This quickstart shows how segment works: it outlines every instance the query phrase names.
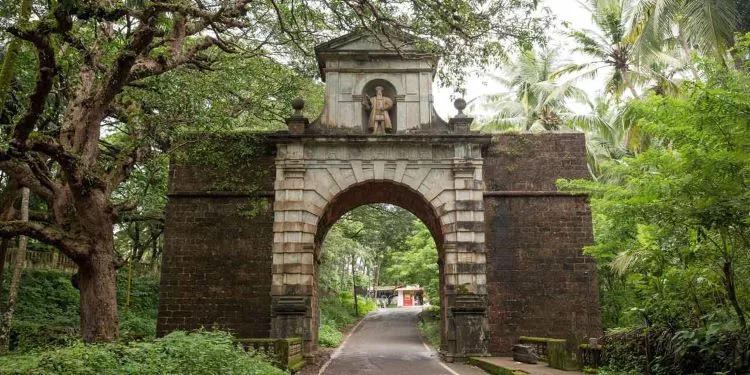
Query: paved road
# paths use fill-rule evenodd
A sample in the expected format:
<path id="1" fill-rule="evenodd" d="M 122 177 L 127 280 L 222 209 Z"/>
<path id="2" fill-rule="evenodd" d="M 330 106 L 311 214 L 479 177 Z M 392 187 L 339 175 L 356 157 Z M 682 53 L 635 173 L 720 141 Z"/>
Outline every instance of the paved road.
<path id="1" fill-rule="evenodd" d="M 322 372 L 323 375 L 364 375 L 368 374 L 389 375 L 487 375 L 476 367 L 459 364 L 445 364 L 440 361 L 436 352 L 424 345 L 420 335 L 416 328 L 420 308 L 391 308 L 372 313 L 366 317 L 339 350 L 332 356 L 332 360 Z"/>

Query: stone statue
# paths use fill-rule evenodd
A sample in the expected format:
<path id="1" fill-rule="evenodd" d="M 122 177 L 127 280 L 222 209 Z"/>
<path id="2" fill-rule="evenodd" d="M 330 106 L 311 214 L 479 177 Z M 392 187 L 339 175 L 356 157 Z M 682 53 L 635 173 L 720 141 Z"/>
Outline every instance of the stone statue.
<path id="1" fill-rule="evenodd" d="M 366 110 L 370 111 L 370 114 L 368 124 L 368 131 L 375 134 L 381 134 L 392 132 L 392 124 L 389 115 L 388 110 L 392 108 L 393 104 L 393 100 L 389 97 L 383 96 L 383 87 L 378 85 L 375 89 L 377 96 L 371 97 L 365 94 L 362 103 Z"/>

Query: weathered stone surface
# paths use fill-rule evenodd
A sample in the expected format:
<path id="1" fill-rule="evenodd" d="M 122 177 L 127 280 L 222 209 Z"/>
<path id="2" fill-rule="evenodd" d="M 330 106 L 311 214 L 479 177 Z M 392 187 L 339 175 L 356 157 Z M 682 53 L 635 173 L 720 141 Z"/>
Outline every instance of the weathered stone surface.
<path id="1" fill-rule="evenodd" d="M 315 347 L 317 318 L 315 263 L 324 234 L 342 214 L 361 204 L 390 203 L 409 209 L 427 224 L 440 248 L 442 293 L 445 309 L 444 351 L 450 355 L 485 351 L 509 354 L 519 335 L 551 337 L 596 337 L 600 331 L 595 266 L 591 258 L 581 255 L 582 246 L 592 243 L 591 218 L 586 198 L 547 190 L 558 177 L 580 177 L 584 159 L 581 134 L 553 134 L 541 138 L 537 135 L 500 136 L 481 153 L 482 137 L 452 138 L 396 136 L 374 140 L 370 137 L 312 137 L 268 139 L 279 147 L 271 173 L 275 180 L 262 179 L 261 188 L 275 193 L 264 197 L 265 205 L 242 193 L 210 190 L 216 174 L 206 165 L 174 165 L 171 173 L 158 333 L 220 324 L 243 337 L 279 337 L 295 333 L 305 337 L 307 351 Z M 304 296 L 298 309 L 277 306 L 272 297 Z M 485 308 L 471 308 L 464 296 L 485 296 Z M 526 191 L 509 190 L 484 191 L 485 184 L 496 186 L 525 187 Z M 495 170 L 525 160 L 523 169 Z M 251 217 L 243 214 L 251 206 L 264 208 Z M 516 143 L 524 144 L 525 157 Z M 256 162 L 269 159 L 263 153 Z M 567 159 L 568 170 L 559 161 Z M 502 150 L 517 150 L 512 155 Z"/>
<path id="2" fill-rule="evenodd" d="M 543 136 L 527 134 L 501 136 L 490 148 L 485 159 L 486 185 L 526 191 L 491 191 L 484 194 L 487 241 L 487 282 L 489 301 L 489 319 L 491 332 L 490 353 L 508 355 L 519 336 L 556 337 L 598 337 L 601 333 L 601 326 L 595 264 L 593 258 L 582 255 L 582 248 L 593 243 L 591 213 L 585 196 L 566 195 L 556 191 L 554 181 L 559 178 L 585 178 L 585 151 L 583 134 L 553 133 Z M 519 162 L 524 168 L 515 167 Z"/>
<path id="3" fill-rule="evenodd" d="M 369 120 L 368 113 L 362 105 L 364 95 L 375 96 L 375 87 L 380 86 L 384 88 L 383 95 L 394 99 L 392 108 L 388 111 L 394 132 L 403 133 L 429 130 L 437 124 L 445 123 L 433 111 L 432 85 L 436 67 L 436 57 L 419 53 L 403 58 L 413 52 L 418 52 L 412 47 L 405 44 L 400 51 L 388 50 L 373 37 L 359 33 L 351 33 L 317 47 L 316 52 L 323 80 L 326 82 L 325 107 L 319 119 L 312 125 L 319 131 L 324 132 L 367 133 Z"/>
<path id="4" fill-rule="evenodd" d="M 459 114 L 448 125 L 434 114 L 430 89 L 435 60 L 428 58 L 407 59 L 374 45 L 372 40 L 352 33 L 316 49 L 327 86 L 325 111 L 310 127 L 301 116 L 302 100 L 293 103 L 297 112 L 290 120 L 290 132 L 265 134 L 233 133 L 202 140 L 202 147 L 185 147 L 171 165 L 159 314 L 157 332 L 217 325 L 235 332 L 241 338 L 299 336 L 303 340 L 306 353 L 316 348 L 318 322 L 317 279 L 320 248 L 329 228 L 346 212 L 363 204 L 390 203 L 411 211 L 427 225 L 438 246 L 443 325 L 441 351 L 449 358 L 473 355 L 508 353 L 520 335 L 552 337 L 597 337 L 601 331 L 594 262 L 580 251 L 593 241 L 590 211 L 585 197 L 556 192 L 555 181 L 559 178 L 587 178 L 584 134 L 566 133 L 479 135 L 469 132 L 470 118 L 460 112 L 466 103 L 458 101 Z M 365 135 L 368 118 L 360 103 L 378 85 L 396 102 L 389 114 L 396 134 Z"/>
<path id="5" fill-rule="evenodd" d="M 512 347 L 513 356 L 513 360 L 519 362 L 531 364 L 536 364 L 538 359 L 534 348 L 529 345 L 525 345 L 517 344 Z"/>
<path id="6" fill-rule="evenodd" d="M 230 330 L 240 337 L 267 337 L 270 326 L 271 255 L 273 212 L 268 210 L 252 218 L 243 217 L 241 207 L 251 200 L 246 197 L 198 197 L 170 196 L 166 211 L 165 245 L 163 257 L 157 332 L 162 335 L 174 330 L 188 330 L 217 325 Z"/>
<path id="7" fill-rule="evenodd" d="M 501 134 L 484 153 L 484 178 L 488 191 L 511 191 L 544 192 L 557 191 L 556 180 L 561 178 L 572 179 L 589 177 L 585 156 L 585 139 L 583 133 L 563 132 Z"/>
<path id="8" fill-rule="evenodd" d="M 317 136 L 298 138 L 279 138 L 276 162 L 274 245 L 273 280 L 277 280 L 270 291 L 273 296 L 306 295 L 315 301 L 314 267 L 305 267 L 295 258 L 287 256 L 286 244 L 295 243 L 302 245 L 297 251 L 312 252 L 315 259 L 320 259 L 320 246 L 329 228 L 346 212 L 360 205 L 371 203 L 391 203 L 409 210 L 426 223 L 435 237 L 441 256 L 449 260 L 442 262 L 443 284 L 447 287 L 442 294 L 479 295 L 479 308 L 467 310 L 460 316 L 454 314 L 445 317 L 457 333 L 443 341 L 449 353 L 466 354 L 486 354 L 487 339 L 485 258 L 483 245 L 485 241 L 480 147 L 490 139 L 484 136 L 453 138 L 426 136 L 365 137 L 357 136 Z M 318 319 L 314 312 L 308 316 L 309 322 L 290 321 L 288 317 L 279 315 L 272 317 L 272 337 L 287 334 L 286 325 L 309 327 L 310 333 L 305 335 L 305 344 L 308 351 L 315 348 Z"/>

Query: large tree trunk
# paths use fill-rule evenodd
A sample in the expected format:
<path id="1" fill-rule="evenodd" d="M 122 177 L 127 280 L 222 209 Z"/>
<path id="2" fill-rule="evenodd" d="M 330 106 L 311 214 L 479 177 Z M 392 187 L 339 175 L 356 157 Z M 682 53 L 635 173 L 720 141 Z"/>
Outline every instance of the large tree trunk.
<path id="1" fill-rule="evenodd" d="M 79 264 L 78 279 L 78 284 L 80 292 L 80 318 L 82 339 L 86 342 L 112 342 L 118 340 L 118 327 L 119 321 L 116 294 L 116 273 L 113 254 L 105 249 L 111 245 L 111 240 L 95 243 L 97 253 L 93 255 L 83 264 Z"/>
<path id="2" fill-rule="evenodd" d="M 4 221 L 13 220 L 16 214 L 16 210 L 14 204 L 17 199 L 18 193 L 23 191 L 22 190 L 13 178 L 8 178 L 7 184 L 0 201 L 0 220 Z M 3 301 L 3 291 L 2 284 L 5 277 L 5 261 L 13 238 L 2 238 L 0 241 L 0 301 Z M 4 333 L 2 330 L 2 326 L 0 326 L 0 350 L 6 346 L 3 343 L 5 342 Z M 0 325 L 3 323 L 0 320 Z"/>
<path id="3" fill-rule="evenodd" d="M 81 227 L 89 234 L 90 244 L 90 256 L 78 262 L 79 268 L 77 281 L 80 293 L 80 311 L 81 333 L 82 339 L 86 342 L 112 342 L 117 340 L 119 323 L 116 289 L 116 277 L 112 214 L 111 205 L 104 191 L 93 191 L 87 199 L 82 199 L 76 203 L 76 209 L 79 213 Z"/>

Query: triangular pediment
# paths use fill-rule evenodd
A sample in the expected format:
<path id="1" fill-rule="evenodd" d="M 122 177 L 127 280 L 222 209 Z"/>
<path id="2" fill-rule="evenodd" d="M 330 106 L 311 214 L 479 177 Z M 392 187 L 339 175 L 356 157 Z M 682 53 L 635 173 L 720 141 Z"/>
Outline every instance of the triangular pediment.
<path id="1" fill-rule="evenodd" d="M 381 34 L 376 35 L 363 31 L 355 31 L 316 46 L 315 52 L 321 77 L 324 82 L 327 62 L 331 60 L 356 60 L 360 62 L 370 60 L 374 61 L 382 58 L 415 61 L 427 59 L 435 61 L 435 55 L 421 51 L 415 46 L 419 44 L 419 39 L 410 35 L 396 36 L 388 36 Z"/>
<path id="2" fill-rule="evenodd" d="M 360 32 L 353 32 L 317 46 L 315 49 L 317 53 L 326 52 L 382 52 L 411 51 L 416 51 L 415 47 L 407 42 L 393 37 L 379 36 L 377 37 L 373 35 Z"/>

